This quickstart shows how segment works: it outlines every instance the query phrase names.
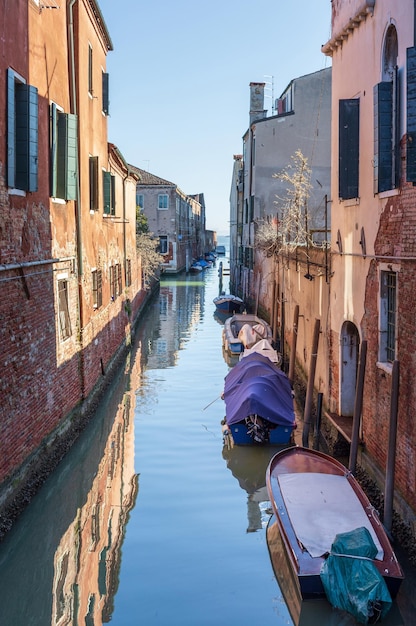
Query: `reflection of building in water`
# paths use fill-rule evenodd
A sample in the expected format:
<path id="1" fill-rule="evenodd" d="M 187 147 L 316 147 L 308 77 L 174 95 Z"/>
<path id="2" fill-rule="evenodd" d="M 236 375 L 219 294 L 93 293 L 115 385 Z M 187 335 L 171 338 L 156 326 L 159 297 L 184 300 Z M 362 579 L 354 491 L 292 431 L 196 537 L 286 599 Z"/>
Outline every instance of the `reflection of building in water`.
<path id="1" fill-rule="evenodd" d="M 153 317 L 158 323 L 153 330 L 153 335 L 149 338 L 147 366 L 148 369 L 162 369 L 174 365 L 176 361 L 178 352 L 189 339 L 193 329 L 202 318 L 204 307 L 204 284 L 200 277 L 196 280 L 186 275 L 175 280 L 161 281 L 158 303 L 160 307 Z"/>
<path id="2" fill-rule="evenodd" d="M 122 398 L 104 449 L 104 453 L 85 503 L 78 511 L 75 518 L 62 537 L 54 556 L 53 603 L 51 625 L 56 626 L 79 624 L 92 624 L 98 626 L 110 621 L 113 610 L 113 600 L 117 590 L 122 546 L 128 515 L 134 506 L 138 491 L 138 477 L 134 471 L 134 391 L 129 391 Z M 140 358 L 137 354 L 130 379 L 130 389 L 134 389 L 139 376 Z"/>

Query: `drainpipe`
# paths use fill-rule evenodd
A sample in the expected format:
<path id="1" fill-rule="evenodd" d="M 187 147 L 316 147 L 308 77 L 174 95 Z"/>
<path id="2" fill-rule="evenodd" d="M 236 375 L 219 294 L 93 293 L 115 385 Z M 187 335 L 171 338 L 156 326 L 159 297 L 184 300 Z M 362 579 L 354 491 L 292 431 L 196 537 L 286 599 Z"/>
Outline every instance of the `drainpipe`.
<path id="1" fill-rule="evenodd" d="M 80 364 L 79 368 L 80 374 L 81 398 L 84 399 L 85 393 L 84 359 L 83 350 L 83 336 L 82 279 L 83 271 L 82 248 L 82 234 L 80 208 L 80 187 L 79 164 L 79 124 L 78 127 L 77 156 L 77 176 L 76 185 L 77 189 L 76 198 L 74 204 L 76 235 L 76 249 L 78 285 L 78 325 L 79 329 L 78 334 L 80 360 Z M 77 0 L 69 0 L 68 5 L 68 28 L 69 62 L 70 102 L 70 109 L 72 114 L 77 115 L 77 100 L 76 77 L 75 62 L 74 39 L 73 6 Z"/>

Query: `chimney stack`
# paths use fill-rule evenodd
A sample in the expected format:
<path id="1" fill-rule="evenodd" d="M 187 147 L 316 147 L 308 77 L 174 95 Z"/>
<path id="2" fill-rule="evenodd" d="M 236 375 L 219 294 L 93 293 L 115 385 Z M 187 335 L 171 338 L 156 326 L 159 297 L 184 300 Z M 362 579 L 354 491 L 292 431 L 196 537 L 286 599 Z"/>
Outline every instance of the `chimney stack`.
<path id="1" fill-rule="evenodd" d="M 264 109 L 264 95 L 265 83 L 250 82 L 250 127 L 252 123 L 260 119 L 264 119 L 267 114 L 267 110 Z"/>

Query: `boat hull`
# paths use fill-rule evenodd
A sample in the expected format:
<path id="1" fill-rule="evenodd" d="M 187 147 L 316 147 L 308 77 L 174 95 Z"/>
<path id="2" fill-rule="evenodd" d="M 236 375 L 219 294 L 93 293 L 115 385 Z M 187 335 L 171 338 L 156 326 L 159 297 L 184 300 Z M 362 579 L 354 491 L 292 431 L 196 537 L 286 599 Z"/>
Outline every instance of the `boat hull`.
<path id="1" fill-rule="evenodd" d="M 230 314 L 241 313 L 244 307 L 244 301 L 236 297 L 229 297 L 231 298 L 223 297 L 219 297 L 214 299 L 214 303 L 216 307 L 216 310 L 222 313 L 228 313 Z"/>
<path id="2" fill-rule="evenodd" d="M 333 541 L 338 533 L 343 531 L 342 525 L 354 524 L 355 520 L 349 520 L 344 508 L 361 510 L 364 523 L 358 522 L 359 526 L 367 524 L 384 555 L 373 562 L 386 583 L 392 598 L 396 596 L 403 579 L 403 573 L 384 530 L 375 511 L 358 483 L 352 475 L 341 463 L 329 456 L 317 451 L 295 446 L 278 453 L 272 458 L 266 473 L 266 483 L 274 517 L 267 533 L 268 546 L 273 567 L 276 573 L 282 561 L 282 552 L 294 583 L 295 593 L 302 599 L 326 597 L 320 575 L 321 568 L 325 559 L 325 553 L 315 557 L 307 548 L 308 542 L 299 530 L 292 507 L 293 499 L 285 491 L 285 485 L 291 484 L 291 489 L 297 489 L 308 486 L 308 493 L 304 500 L 309 500 L 312 504 L 300 502 L 300 512 L 312 531 L 315 526 L 325 528 L 329 519 L 334 519 L 334 529 L 325 530 L 330 537 L 333 532 Z M 338 515 L 331 502 L 331 494 L 326 494 L 323 485 L 329 476 L 329 484 L 334 480 L 340 502 L 340 511 Z M 313 501 L 319 504 L 321 496 L 328 505 L 313 505 Z M 280 535 L 281 548 L 278 547 L 276 532 Z"/>
<path id="3" fill-rule="evenodd" d="M 291 443 L 294 427 L 284 426 L 277 426 L 269 429 L 269 440 L 266 442 L 271 445 L 286 445 Z M 228 427 L 232 435 L 234 444 L 239 445 L 258 445 L 249 434 L 248 429 L 245 423 L 241 422 L 236 424 L 229 425 Z"/>

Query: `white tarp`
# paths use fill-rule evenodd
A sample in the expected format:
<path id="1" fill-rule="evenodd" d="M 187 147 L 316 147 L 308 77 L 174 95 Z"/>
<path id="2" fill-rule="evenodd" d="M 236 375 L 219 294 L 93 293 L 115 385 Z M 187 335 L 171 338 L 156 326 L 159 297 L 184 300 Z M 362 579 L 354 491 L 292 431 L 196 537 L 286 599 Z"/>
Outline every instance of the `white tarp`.
<path id="1" fill-rule="evenodd" d="M 346 477 L 316 473 L 279 474 L 278 480 L 291 522 L 299 540 L 313 557 L 321 556 L 330 551 L 332 543 L 338 533 L 348 532 L 362 526 L 366 527 L 370 532 L 378 551 L 376 559 L 383 559 L 383 550 L 367 515 Z"/>

